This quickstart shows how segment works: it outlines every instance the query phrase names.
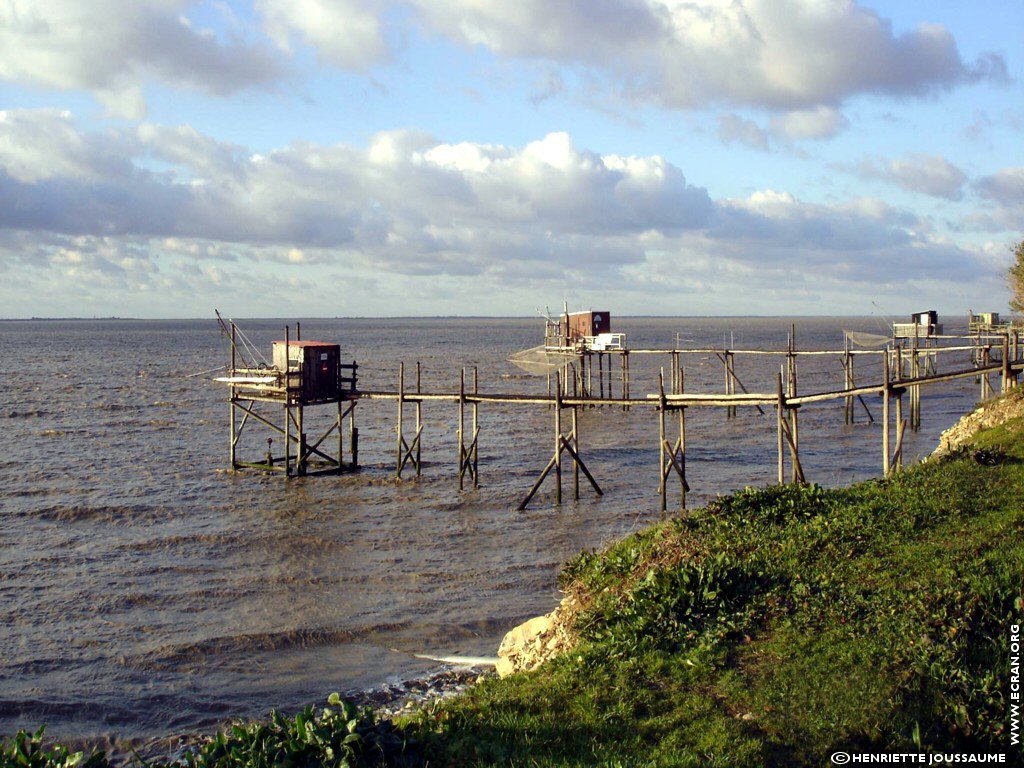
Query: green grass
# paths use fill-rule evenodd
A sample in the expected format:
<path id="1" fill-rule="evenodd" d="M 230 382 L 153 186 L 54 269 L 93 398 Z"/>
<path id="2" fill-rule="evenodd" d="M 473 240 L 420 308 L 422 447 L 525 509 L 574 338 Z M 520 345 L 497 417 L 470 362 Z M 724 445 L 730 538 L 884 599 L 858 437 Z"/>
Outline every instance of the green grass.
<path id="1" fill-rule="evenodd" d="M 238 726 L 189 759 L 192 766 L 294 765 L 389 764 L 568 766 L 597 765 L 707 766 L 824 765 L 833 751 L 1009 751 L 1006 718 L 1009 687 L 1008 626 L 1024 614 L 1024 418 L 978 434 L 974 445 L 882 480 L 834 490 L 793 486 L 748 489 L 620 541 L 601 553 L 584 552 L 564 567 L 560 585 L 584 606 L 574 620 L 579 646 L 537 670 L 484 682 L 462 695 L 390 726 L 347 708 L 329 716 L 307 712 L 302 723 L 280 718 Z M 0 754 L 0 768 L 67 765 L 67 754 L 24 762 L 8 740 Z M 1008 763 L 1020 762 L 1020 751 L 1008 754 Z"/>
<path id="2" fill-rule="evenodd" d="M 834 750 L 981 751 L 1007 748 L 1008 626 L 1024 614 L 1024 419 L 979 434 L 975 446 L 882 480 L 836 490 L 791 486 L 744 490 L 679 519 L 660 524 L 598 553 L 583 553 L 564 568 L 561 584 L 587 606 L 575 620 L 581 643 L 576 651 L 541 669 L 482 685 L 428 717 L 438 732 L 433 747 L 441 763 L 485 765 L 822 765 Z"/>

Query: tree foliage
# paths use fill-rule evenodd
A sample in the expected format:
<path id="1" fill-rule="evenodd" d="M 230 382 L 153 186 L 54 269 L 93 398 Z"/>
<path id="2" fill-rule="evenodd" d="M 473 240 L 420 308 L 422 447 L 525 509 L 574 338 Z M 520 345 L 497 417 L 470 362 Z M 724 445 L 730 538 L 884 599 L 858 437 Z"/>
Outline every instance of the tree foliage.
<path id="1" fill-rule="evenodd" d="M 1008 279 L 1011 290 L 1010 306 L 1012 311 L 1024 315 L 1024 239 L 1013 248 L 1014 260 L 1008 271 Z"/>

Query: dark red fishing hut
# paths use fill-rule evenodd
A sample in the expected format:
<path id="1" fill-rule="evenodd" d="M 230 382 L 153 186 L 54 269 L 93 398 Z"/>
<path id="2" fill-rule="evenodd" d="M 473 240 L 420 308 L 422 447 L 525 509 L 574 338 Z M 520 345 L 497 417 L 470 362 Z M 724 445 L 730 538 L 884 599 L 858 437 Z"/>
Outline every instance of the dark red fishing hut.
<path id="1" fill-rule="evenodd" d="M 285 327 L 285 339 L 272 342 L 271 360 L 267 361 L 234 323 L 225 323 L 218 314 L 218 320 L 230 343 L 230 362 L 226 376 L 215 379 L 230 386 L 230 463 L 232 469 L 251 468 L 283 472 L 286 476 L 348 471 L 358 468 L 358 430 L 354 424 L 354 409 L 357 399 L 357 362 L 342 363 L 340 344 L 301 339 L 301 326 L 296 324 L 296 340 L 291 340 L 289 328 Z M 266 457 L 261 461 L 243 461 L 236 456 L 240 439 L 250 420 L 268 428 L 284 441 L 282 455 L 275 455 L 273 435 L 266 439 Z M 325 431 L 314 440 L 307 438 L 306 407 L 330 405 L 336 406 L 336 417 L 332 417 Z M 349 420 L 350 454 L 347 462 L 343 454 L 343 426 L 346 415 Z M 333 456 L 328 441 L 337 444 Z M 336 439 L 327 441 L 333 433 Z M 242 421 L 235 421 L 239 413 Z"/>

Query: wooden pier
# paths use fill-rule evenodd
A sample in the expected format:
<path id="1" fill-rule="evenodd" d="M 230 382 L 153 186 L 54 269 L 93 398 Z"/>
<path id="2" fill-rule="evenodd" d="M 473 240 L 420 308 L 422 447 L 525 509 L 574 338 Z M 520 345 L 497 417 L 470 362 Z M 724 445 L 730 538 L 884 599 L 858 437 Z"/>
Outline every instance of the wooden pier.
<path id="1" fill-rule="evenodd" d="M 244 348 L 252 356 L 252 344 L 239 342 L 238 328 L 221 323 L 231 342 L 229 375 L 218 379 L 230 386 L 230 467 L 282 472 L 287 477 L 322 472 L 348 472 L 359 468 L 359 432 L 355 424 L 356 405 L 362 401 L 394 401 L 396 405 L 394 472 L 399 480 L 408 470 L 422 476 L 423 405 L 444 402 L 457 406 L 457 482 L 460 491 L 480 486 L 479 448 L 481 437 L 480 409 L 486 407 L 544 408 L 553 411 L 553 451 L 517 508 L 525 509 L 549 477 L 553 479 L 555 504 L 562 503 L 566 466 L 571 465 L 573 499 L 580 499 L 581 474 L 597 496 L 604 492 L 585 461 L 577 412 L 582 408 L 654 409 L 659 415 L 659 493 L 662 512 L 668 509 L 672 486 L 678 486 L 680 509 L 685 509 L 689 487 L 686 474 L 686 413 L 688 408 L 721 408 L 729 419 L 742 407 L 775 412 L 777 478 L 780 484 L 809 482 L 800 458 L 799 409 L 810 404 L 842 402 L 847 425 L 855 421 L 859 403 L 870 422 L 875 420 L 865 398 L 881 398 L 881 466 L 884 476 L 902 467 L 905 431 L 920 426 L 922 391 L 934 385 L 967 378 L 978 380 L 981 401 L 996 394 L 991 378 L 997 378 L 1000 393 L 1016 387 L 1024 367 L 1015 330 L 996 335 L 948 336 L 963 343 L 922 348 L 890 344 L 884 349 L 856 350 L 847 341 L 841 350 L 798 350 L 794 328 L 782 350 L 706 348 L 651 348 L 584 353 L 555 371 L 544 394 L 482 392 L 477 368 L 460 370 L 457 391 L 423 391 L 421 365 L 416 362 L 414 383 L 407 388 L 405 362 L 399 364 L 396 390 L 361 389 L 358 385 L 358 363 L 337 363 L 336 386 L 309 393 L 310 362 L 296 355 L 295 350 L 312 348 L 326 356 L 331 345 L 302 341 L 298 325 L 294 343 L 286 327 L 283 355 L 275 348 L 275 360 L 288 361 L 278 367 L 239 360 Z M 815 392 L 798 392 L 800 358 L 835 356 L 842 369 L 841 387 Z M 736 358 L 746 356 L 779 356 L 781 363 L 773 392 L 750 392 L 736 373 Z M 723 392 L 695 392 L 685 390 L 685 358 L 692 355 L 714 356 L 723 369 Z M 665 355 L 670 370 L 658 373 L 656 391 L 640 396 L 631 394 L 630 355 Z M 272 430 L 264 460 L 240 460 L 235 453 L 239 439 L 250 420 Z M 304 408 L 329 407 L 334 415 L 326 431 L 310 441 L 304 430 Z M 853 360 L 863 357 L 877 360 L 877 378 L 867 384 L 855 381 Z M 970 353 L 970 364 L 939 373 L 939 359 L 954 353 Z M 283 437 L 283 452 L 275 455 L 272 436 Z M 347 461 L 343 451 L 346 419 L 348 424 L 349 450 Z M 409 427 L 405 410 L 412 405 L 414 422 Z M 333 436 L 333 454 L 326 443 Z M 595 357 L 598 385 L 594 387 Z"/>

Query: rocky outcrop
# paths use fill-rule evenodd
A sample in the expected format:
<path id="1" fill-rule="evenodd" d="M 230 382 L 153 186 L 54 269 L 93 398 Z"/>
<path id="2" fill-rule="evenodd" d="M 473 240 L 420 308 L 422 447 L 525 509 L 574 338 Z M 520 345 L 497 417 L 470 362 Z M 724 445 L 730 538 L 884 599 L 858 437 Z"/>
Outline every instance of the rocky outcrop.
<path id="1" fill-rule="evenodd" d="M 570 628 L 574 617 L 578 611 L 578 603 L 574 597 L 566 596 L 552 613 L 533 618 L 514 628 L 506 634 L 498 649 L 498 661 L 495 668 L 500 677 L 505 677 L 515 672 L 534 669 L 550 659 L 571 648 L 575 643 L 575 638 Z"/>
<path id="2" fill-rule="evenodd" d="M 1020 417 L 1024 417 L 1024 392 L 1018 389 L 1004 396 L 985 402 L 976 409 L 962 418 L 954 425 L 942 433 L 939 445 L 933 455 L 940 456 L 970 443 L 978 432 L 1003 424 Z"/>

